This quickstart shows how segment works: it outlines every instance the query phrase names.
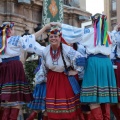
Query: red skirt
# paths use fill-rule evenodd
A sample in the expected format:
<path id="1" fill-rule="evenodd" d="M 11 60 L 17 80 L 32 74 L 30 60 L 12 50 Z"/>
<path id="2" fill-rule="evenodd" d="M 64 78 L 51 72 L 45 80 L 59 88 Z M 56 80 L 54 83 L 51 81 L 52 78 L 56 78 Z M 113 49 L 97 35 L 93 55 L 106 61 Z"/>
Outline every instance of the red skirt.
<path id="1" fill-rule="evenodd" d="M 117 85 L 118 91 L 118 100 L 120 103 L 120 62 L 115 62 L 115 65 L 117 65 L 117 69 L 115 69 L 115 73 Z"/>
<path id="2" fill-rule="evenodd" d="M 48 118 L 55 119 L 69 119 L 76 118 L 80 113 L 80 99 L 79 101 L 80 96 L 79 94 L 77 95 L 74 94 L 71 86 L 67 77 L 64 73 L 55 72 L 53 71 L 49 71 L 47 77 L 47 85 L 46 102 L 46 106 L 48 117 Z"/>
<path id="3" fill-rule="evenodd" d="M 12 60 L 14 61 L 10 61 L 5 63 L 0 63 L 0 100 L 4 101 L 13 102 L 19 101 L 22 102 L 28 102 L 32 100 L 33 100 L 32 93 L 30 89 L 30 87 L 26 79 L 22 63 L 21 62 L 17 60 Z"/>

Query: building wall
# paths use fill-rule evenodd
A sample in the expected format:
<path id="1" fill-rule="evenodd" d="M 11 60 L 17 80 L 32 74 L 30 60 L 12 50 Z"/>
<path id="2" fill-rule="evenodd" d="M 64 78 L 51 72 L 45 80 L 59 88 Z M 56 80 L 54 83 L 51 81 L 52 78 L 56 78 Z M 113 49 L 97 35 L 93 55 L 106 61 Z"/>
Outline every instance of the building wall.
<path id="1" fill-rule="evenodd" d="M 79 0 L 80 2 L 80 8 L 84 10 L 86 10 L 86 0 Z"/>
<path id="2" fill-rule="evenodd" d="M 117 2 L 117 23 L 120 23 L 120 0 L 116 0 Z"/>
<path id="3" fill-rule="evenodd" d="M 107 15 L 108 27 L 109 30 L 111 30 L 111 16 L 110 12 L 111 8 L 111 0 L 104 0 L 104 14 Z"/>
<path id="4" fill-rule="evenodd" d="M 120 0 L 108 0 L 104 0 L 104 14 L 108 15 L 107 16 L 108 22 L 108 26 L 110 31 L 113 30 L 116 24 L 120 23 L 120 13 L 119 15 L 120 7 Z M 112 1 L 116 4 L 113 5 Z"/>
<path id="5" fill-rule="evenodd" d="M 32 3 L 30 5 L 26 4 L 22 4 L 18 3 L 18 0 L 0 0 L 0 24 L 5 21 L 14 21 L 15 23 L 15 27 L 16 35 L 20 35 L 23 34 L 26 29 L 29 29 L 29 32 L 32 33 L 34 32 L 34 29 L 38 23 L 41 23 L 42 19 L 42 5 L 43 1 L 41 0 L 32 0 Z M 70 6 L 64 5 L 64 23 L 65 23 L 80 27 L 81 23 L 78 18 L 79 18 L 79 15 L 91 16 L 91 14 L 87 12 L 86 11 L 79 8 L 72 7 Z"/>
<path id="6" fill-rule="evenodd" d="M 92 21 L 90 20 L 91 21 L 84 22 L 81 24 L 81 28 L 88 28 L 92 27 Z"/>

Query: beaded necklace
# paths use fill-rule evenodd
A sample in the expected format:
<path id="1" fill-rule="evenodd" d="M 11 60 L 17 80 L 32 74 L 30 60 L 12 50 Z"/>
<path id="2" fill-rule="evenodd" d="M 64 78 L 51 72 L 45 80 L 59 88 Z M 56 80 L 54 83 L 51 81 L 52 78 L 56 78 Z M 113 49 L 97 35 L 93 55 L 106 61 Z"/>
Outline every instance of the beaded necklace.
<path id="1" fill-rule="evenodd" d="M 53 63 L 53 65 L 58 65 L 58 60 L 60 56 L 60 46 L 57 50 L 53 50 L 51 46 L 50 49 L 50 53 Z"/>

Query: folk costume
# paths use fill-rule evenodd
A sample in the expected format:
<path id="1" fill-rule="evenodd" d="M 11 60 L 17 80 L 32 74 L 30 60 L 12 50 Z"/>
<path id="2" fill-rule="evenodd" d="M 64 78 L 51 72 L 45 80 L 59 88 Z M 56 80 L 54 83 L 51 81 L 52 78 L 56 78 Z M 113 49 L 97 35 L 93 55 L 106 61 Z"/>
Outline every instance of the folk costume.
<path id="1" fill-rule="evenodd" d="M 118 97 L 118 101 L 120 104 L 120 31 L 114 30 L 111 32 L 111 34 L 113 41 L 113 45 L 112 49 L 111 54 L 110 56 L 113 62 L 113 63 L 116 67 L 114 70 L 116 78 L 117 85 Z M 111 105 L 111 108 L 117 120 L 119 120 L 120 118 L 120 107 L 119 109 L 118 105 Z"/>
<path id="2" fill-rule="evenodd" d="M 65 119 L 65 120 L 69 119 L 73 119 L 79 116 L 80 108 L 79 93 L 77 94 L 75 94 L 69 80 L 68 81 L 68 76 L 64 73 L 65 69 L 64 61 L 65 63 L 67 68 L 72 66 L 75 70 L 80 71 L 81 69 L 81 67 L 80 66 L 76 66 L 76 58 L 81 57 L 81 54 L 76 51 L 71 47 L 67 45 L 63 44 L 60 44 L 60 45 L 56 51 L 52 50 L 52 49 L 51 45 L 48 45 L 43 51 L 43 61 L 41 67 L 42 70 L 39 70 L 38 72 L 41 79 L 39 82 L 42 81 L 40 82 L 47 80 L 46 93 L 46 108 L 47 114 L 49 119 Z M 53 29 L 47 34 L 55 34 L 59 35 L 61 34 L 59 30 L 55 29 Z"/>
<path id="3" fill-rule="evenodd" d="M 37 113 L 41 111 L 42 112 L 44 112 L 46 109 L 46 105 L 45 101 L 46 95 L 46 81 L 44 81 L 42 75 L 44 76 L 44 73 L 42 73 L 43 71 L 41 67 L 41 63 L 42 59 L 40 57 L 39 64 L 36 69 L 35 72 L 36 76 L 35 74 L 35 85 L 36 83 L 33 93 L 34 100 L 30 102 L 27 106 L 31 109 L 33 110 L 33 111 L 27 119 L 28 120 L 33 120 L 37 115 Z M 42 83 L 41 81 L 42 78 Z"/>
<path id="4" fill-rule="evenodd" d="M 87 120 L 92 120 L 92 116 L 90 108 L 89 103 L 87 104 L 81 104 L 81 108 L 83 115 L 84 118 L 82 119 Z M 77 43 L 73 43 L 73 48 L 82 54 L 84 58 L 85 56 L 86 60 L 87 58 L 86 50 L 84 46 L 78 42 Z M 78 72 L 79 80 L 80 87 L 81 87 L 83 79 L 84 74 L 85 66 L 83 66 L 83 70 L 82 68 L 80 72 Z M 82 117 L 82 114 L 81 115 Z"/>
<path id="5" fill-rule="evenodd" d="M 20 36 L 8 36 L 8 33 L 10 29 L 14 26 L 14 23 L 9 22 L 5 22 L 0 29 L 0 57 L 1 61 L 0 66 L 0 100 L 5 102 L 1 102 L 1 106 L 5 107 L 2 120 L 12 119 L 16 120 L 19 110 L 16 108 L 8 108 L 11 107 L 21 105 L 32 100 L 33 99 L 31 91 L 29 84 L 26 79 L 24 71 L 23 66 L 19 58 L 20 54 L 21 56 L 21 51 L 24 50 L 30 52 L 34 52 L 38 54 L 41 54 L 42 50 L 45 47 L 41 47 L 35 40 L 35 36 L 33 35 L 27 35 L 22 37 Z"/>
<path id="6" fill-rule="evenodd" d="M 87 62 L 83 79 L 82 87 L 80 97 L 80 101 L 84 103 L 109 103 L 118 103 L 117 95 L 117 91 L 116 82 L 115 76 L 113 68 L 112 63 L 108 57 L 110 55 L 111 51 L 112 43 L 111 36 L 107 30 L 107 26 L 106 17 L 107 16 L 98 14 L 94 16 L 93 15 L 92 19 L 94 27 L 88 28 L 78 28 L 64 24 L 62 24 L 62 36 L 66 41 L 68 43 L 80 42 L 82 45 L 86 47 L 86 52 L 88 55 Z M 102 113 L 101 108 L 97 108 L 92 110 L 92 114 L 94 114 L 94 118 L 95 120 L 100 119 L 102 120 L 104 115 Z"/>

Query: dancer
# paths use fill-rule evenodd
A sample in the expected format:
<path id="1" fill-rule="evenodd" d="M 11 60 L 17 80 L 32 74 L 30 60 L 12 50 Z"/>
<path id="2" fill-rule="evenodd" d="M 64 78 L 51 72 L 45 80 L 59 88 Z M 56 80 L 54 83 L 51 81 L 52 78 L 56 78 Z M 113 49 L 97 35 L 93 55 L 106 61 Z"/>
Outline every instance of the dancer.
<path id="1" fill-rule="evenodd" d="M 115 26 L 115 28 L 111 33 L 112 38 L 114 42 L 113 45 L 112 49 L 111 56 L 110 56 L 113 61 L 113 62 L 116 67 L 114 70 L 116 78 L 117 85 L 118 91 L 118 101 L 119 103 L 117 104 L 115 104 L 111 105 L 111 109 L 115 116 L 117 120 L 120 120 L 120 29 L 120 24 L 119 24 Z"/>
<path id="2" fill-rule="evenodd" d="M 35 85 L 36 83 L 33 94 L 34 100 L 29 103 L 28 106 L 29 108 L 33 110 L 33 111 L 27 119 L 28 120 L 34 120 L 34 119 L 40 111 L 41 113 L 45 114 L 46 107 L 45 103 L 46 93 L 46 81 L 42 80 L 42 81 L 41 83 L 42 73 L 41 75 L 42 70 L 41 72 L 39 71 L 41 66 L 41 60 L 43 59 L 40 58 L 38 67 L 36 68 L 35 73 L 36 74 L 35 77 Z"/>
<path id="3" fill-rule="evenodd" d="M 29 102 L 33 99 L 29 84 L 28 83 L 25 77 L 25 75 L 22 63 L 20 62 L 19 57 L 21 53 L 21 50 L 29 51 L 30 52 L 34 52 L 40 55 L 41 55 L 42 51 L 45 48 L 41 46 L 34 40 L 42 34 L 45 30 L 50 28 L 50 25 L 47 25 L 39 31 L 34 34 L 30 35 L 26 35 L 22 37 L 20 36 L 14 36 L 14 31 L 15 33 L 14 27 L 14 23 L 10 22 L 4 22 L 1 27 L 0 30 L 0 57 L 1 61 L 0 66 L 0 94 L 1 106 L 5 107 L 4 108 L 4 111 L 2 116 L 0 119 L 3 120 L 17 120 L 17 117 L 19 112 L 20 106 L 24 104 L 25 102 Z"/>
<path id="4" fill-rule="evenodd" d="M 75 94 L 69 80 L 67 75 L 73 75 L 73 76 L 77 74 L 77 70 L 78 71 L 82 70 L 80 66 L 76 66 L 76 58 L 81 57 L 81 54 L 74 50 L 69 46 L 61 43 L 62 41 L 61 35 L 61 31 L 57 28 L 52 28 L 48 34 L 50 45 L 49 45 L 44 49 L 43 54 L 43 60 L 41 70 L 42 68 L 44 74 L 44 78 L 43 80 L 47 79 L 46 94 L 46 111 L 48 116 L 44 116 L 43 120 L 47 119 L 51 119 L 49 120 L 56 119 L 67 120 L 76 119 L 79 115 L 80 111 L 80 107 L 79 94 Z M 64 72 L 66 70 L 71 67 L 75 69 L 69 71 L 68 73 Z M 42 70 L 38 71 L 39 72 Z"/>
<path id="5" fill-rule="evenodd" d="M 116 83 L 115 76 L 112 64 L 108 56 L 109 56 L 111 52 L 112 42 L 110 38 L 111 37 L 107 31 L 107 17 L 104 15 L 98 14 L 94 14 L 96 15 L 92 16 L 93 27 L 89 28 L 78 28 L 64 24 L 62 24 L 55 22 L 51 23 L 51 25 L 56 26 L 56 25 L 62 28 L 62 36 L 66 41 L 68 43 L 80 42 L 82 44 L 86 47 L 86 51 L 88 55 L 88 57 L 84 75 L 80 97 L 80 101 L 83 103 L 91 103 L 90 106 L 91 112 L 95 120 L 109 120 L 110 118 L 110 113 L 109 104 L 103 108 L 105 107 L 104 111 L 100 105 L 101 103 L 105 104 L 110 103 L 118 103 L 117 94 L 117 88 Z M 105 109 L 107 108 L 108 106 L 108 109 Z"/>

